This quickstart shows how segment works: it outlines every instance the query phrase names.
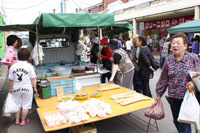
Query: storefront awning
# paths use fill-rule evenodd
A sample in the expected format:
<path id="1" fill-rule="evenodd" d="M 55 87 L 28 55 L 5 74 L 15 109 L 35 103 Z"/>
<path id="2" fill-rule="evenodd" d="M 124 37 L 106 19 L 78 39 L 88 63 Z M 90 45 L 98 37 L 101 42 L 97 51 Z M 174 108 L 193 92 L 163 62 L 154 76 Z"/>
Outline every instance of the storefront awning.
<path id="1" fill-rule="evenodd" d="M 168 29 L 168 32 L 171 33 L 176 33 L 180 32 L 189 33 L 200 33 L 200 19 L 196 19 L 198 20 L 195 20 L 184 23 L 181 24 Z"/>

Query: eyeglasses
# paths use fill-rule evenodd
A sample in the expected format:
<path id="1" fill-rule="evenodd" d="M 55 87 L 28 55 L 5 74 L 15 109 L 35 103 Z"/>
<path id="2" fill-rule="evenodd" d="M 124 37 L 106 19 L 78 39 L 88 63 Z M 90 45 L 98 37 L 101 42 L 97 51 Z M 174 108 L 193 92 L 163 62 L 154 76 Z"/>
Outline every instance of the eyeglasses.
<path id="1" fill-rule="evenodd" d="M 176 45 L 185 44 L 182 42 L 183 43 L 178 42 L 174 42 L 170 43 L 173 45 L 178 44 Z"/>

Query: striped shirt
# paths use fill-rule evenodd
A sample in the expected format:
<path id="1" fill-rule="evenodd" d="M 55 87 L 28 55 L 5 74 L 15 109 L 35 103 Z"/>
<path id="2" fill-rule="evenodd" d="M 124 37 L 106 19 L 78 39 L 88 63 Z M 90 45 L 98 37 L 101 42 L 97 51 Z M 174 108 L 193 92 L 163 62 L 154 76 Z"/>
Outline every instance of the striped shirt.
<path id="1" fill-rule="evenodd" d="M 191 71 L 195 71 L 198 68 L 200 68 L 200 60 L 197 55 L 191 53 L 185 52 L 184 56 L 183 57 L 180 61 L 177 61 L 173 54 L 167 57 L 164 64 L 160 77 L 156 85 L 156 94 L 161 97 L 165 92 L 168 87 L 168 96 L 177 99 L 183 99 L 186 91 L 186 85 L 191 79 L 189 75 L 190 70 Z"/>

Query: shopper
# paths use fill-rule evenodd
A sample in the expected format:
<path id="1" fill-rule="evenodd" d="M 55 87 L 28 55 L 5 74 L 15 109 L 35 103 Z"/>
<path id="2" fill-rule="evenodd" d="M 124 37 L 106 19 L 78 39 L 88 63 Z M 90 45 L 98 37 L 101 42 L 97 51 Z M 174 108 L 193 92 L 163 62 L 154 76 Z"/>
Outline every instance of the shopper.
<path id="1" fill-rule="evenodd" d="M 162 66 L 159 66 L 162 68 L 163 67 L 165 60 L 165 59 L 170 53 L 171 46 L 170 37 L 169 39 L 168 37 L 167 42 L 164 43 L 162 48 L 161 55 L 161 56 L 163 63 L 161 64 Z"/>
<path id="2" fill-rule="evenodd" d="M 109 82 L 112 82 L 114 78 L 117 71 L 118 71 L 118 66 L 119 68 L 122 73 L 122 86 L 127 88 L 132 89 L 132 83 L 134 71 L 134 67 L 133 64 L 130 59 L 126 51 L 121 48 L 119 48 L 118 41 L 114 39 L 111 39 L 109 43 L 108 42 L 108 47 L 113 51 L 113 55 L 114 63 L 112 69 L 112 75 Z"/>
<path id="3" fill-rule="evenodd" d="M 129 37 L 125 43 L 126 49 L 126 50 L 128 54 L 129 58 L 130 56 L 132 44 L 130 40 L 130 38 Z"/>
<path id="4" fill-rule="evenodd" d="M 139 93 L 142 93 L 141 84 L 141 77 L 139 73 L 139 70 L 140 68 L 138 64 L 140 62 L 138 62 L 140 50 L 140 47 L 137 46 L 137 38 L 140 36 L 137 34 L 136 33 L 133 37 L 133 49 L 131 53 L 132 53 L 131 55 L 131 59 L 132 61 L 134 66 L 134 70 L 133 81 L 134 90 Z"/>
<path id="5" fill-rule="evenodd" d="M 108 48 L 106 44 L 108 43 L 108 38 L 106 37 L 104 37 L 101 41 L 100 45 L 104 47 L 103 48 L 101 51 L 101 55 L 100 53 L 99 56 L 102 60 L 103 68 L 106 68 L 104 69 L 108 70 L 108 72 L 101 75 L 101 83 L 105 83 L 106 81 L 106 77 L 109 82 L 111 75 L 112 62 L 111 64 L 110 58 L 112 57 L 112 52 L 110 48 Z"/>
<path id="6" fill-rule="evenodd" d="M 186 86 L 189 84 L 193 87 L 194 87 L 193 83 L 190 78 L 189 71 L 195 71 L 195 67 L 200 67 L 200 60 L 196 54 L 193 54 L 186 51 L 188 42 L 187 36 L 183 33 L 176 33 L 172 38 L 171 48 L 173 52 L 173 54 L 172 54 L 165 59 L 165 62 L 159 79 L 156 85 L 156 92 L 157 98 L 156 96 L 156 101 L 160 101 L 161 96 L 162 97 L 168 87 L 168 100 L 170 104 L 172 114 L 174 123 L 179 133 L 191 133 L 191 126 L 190 124 L 182 123 L 178 122 L 177 119 L 179 114 L 180 108 L 182 102 L 187 89 L 186 90 Z"/>
<path id="7" fill-rule="evenodd" d="M 193 41 L 192 46 L 192 53 L 194 53 L 198 55 L 199 53 L 199 36 L 197 34 L 195 37 L 195 41 Z"/>
<path id="8" fill-rule="evenodd" d="M 152 40 L 148 34 L 147 39 L 147 45 L 150 49 L 152 52 Z"/>
<path id="9" fill-rule="evenodd" d="M 27 50 L 29 49 L 21 48 L 18 53 L 18 57 L 19 61 L 11 66 L 10 70 L 9 71 L 9 92 L 13 94 L 13 97 L 17 105 L 20 109 L 16 114 L 15 112 L 16 121 L 15 119 L 15 124 L 23 126 L 29 123 L 30 121 L 27 117 L 29 109 L 31 109 L 32 105 L 33 95 L 33 87 L 34 89 L 34 90 L 37 94 L 36 81 L 36 75 L 33 67 L 28 61 L 28 60 L 30 56 L 30 52 Z M 20 114 L 21 116 L 21 123 L 20 120 Z"/>
<path id="10" fill-rule="evenodd" d="M 188 44 L 187 51 L 191 53 L 192 51 L 192 44 L 195 40 L 193 37 L 190 42 Z"/>
<path id="11" fill-rule="evenodd" d="M 18 58 L 17 57 L 17 50 L 16 50 L 18 42 L 17 41 L 18 37 L 14 35 L 9 35 L 7 38 L 7 46 L 8 46 L 5 51 L 4 57 L 2 58 L 1 63 L 8 65 L 8 69 L 10 68 L 12 64 L 17 62 Z"/>
<path id="12" fill-rule="evenodd" d="M 99 47 L 99 43 L 97 38 L 95 37 L 94 37 L 89 41 L 91 41 L 91 45 L 92 45 L 90 53 L 91 53 L 90 56 L 90 62 L 96 64 L 98 64 L 100 61 L 97 54 L 100 52 Z"/>
<path id="13" fill-rule="evenodd" d="M 161 54 L 163 47 L 164 43 L 168 42 L 167 41 L 167 35 L 164 35 L 160 41 L 159 40 L 160 53 L 160 66 L 161 70 L 164 63 L 164 61 L 162 57 L 161 58 Z"/>
<path id="14" fill-rule="evenodd" d="M 151 51 L 147 45 L 146 38 L 142 36 L 139 36 L 137 39 L 137 45 L 141 48 L 139 56 L 139 63 L 138 63 L 140 68 L 139 70 L 139 74 L 141 78 L 141 85 L 142 93 L 147 96 L 152 97 L 152 96 L 149 84 L 150 77 L 153 73 L 155 70 L 152 66 L 152 62 L 150 62 L 154 60 L 154 59 Z"/>
<path id="15" fill-rule="evenodd" d="M 17 50 L 19 50 L 22 46 L 22 40 L 19 38 L 17 38 Z"/>

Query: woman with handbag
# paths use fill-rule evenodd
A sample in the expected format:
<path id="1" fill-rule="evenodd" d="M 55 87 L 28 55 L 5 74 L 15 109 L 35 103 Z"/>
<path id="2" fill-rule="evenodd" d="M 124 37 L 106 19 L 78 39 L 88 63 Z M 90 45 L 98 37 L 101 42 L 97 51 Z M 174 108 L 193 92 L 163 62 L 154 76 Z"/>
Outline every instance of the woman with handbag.
<path id="1" fill-rule="evenodd" d="M 200 60 L 197 55 L 187 52 L 187 47 L 188 41 L 187 36 L 183 33 L 176 33 L 172 38 L 171 48 L 173 52 L 173 54 L 172 54 L 167 57 L 166 56 L 165 62 L 162 69 L 161 74 L 156 86 L 156 92 L 157 98 L 156 96 L 156 101 L 160 101 L 160 99 L 165 92 L 168 87 L 168 97 L 167 99 L 170 104 L 172 114 L 174 123 L 179 133 L 191 133 L 191 125 L 189 124 L 181 123 L 177 121 L 178 115 L 179 115 L 180 107 L 187 89 L 186 88 L 187 85 L 190 85 L 194 89 L 194 85 L 190 78 L 189 71 L 195 71 L 195 67 L 200 67 Z"/>
<path id="2" fill-rule="evenodd" d="M 139 56 L 139 62 L 138 62 L 140 69 L 139 68 L 139 73 L 141 76 L 141 83 L 142 93 L 147 96 L 152 97 L 152 96 L 149 84 L 150 77 L 153 73 L 155 70 L 152 66 L 152 65 L 151 61 L 154 60 L 151 50 L 147 46 L 147 42 L 145 37 L 141 36 L 140 35 L 137 39 L 137 46 L 139 46 L 141 48 Z"/>

